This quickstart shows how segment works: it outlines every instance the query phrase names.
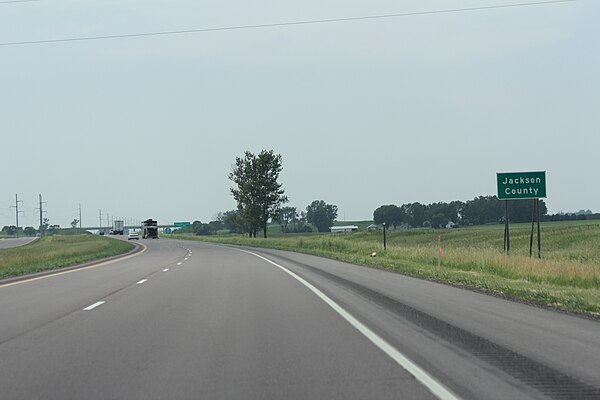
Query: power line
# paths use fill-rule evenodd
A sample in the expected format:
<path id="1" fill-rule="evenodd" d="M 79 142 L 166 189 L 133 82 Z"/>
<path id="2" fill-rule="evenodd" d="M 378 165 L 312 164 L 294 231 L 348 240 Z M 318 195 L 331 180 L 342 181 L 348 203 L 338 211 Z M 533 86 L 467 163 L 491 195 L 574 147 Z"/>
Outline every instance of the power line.
<path id="1" fill-rule="evenodd" d="M 0 4 L 19 3 L 34 2 L 38 2 L 43 0 L 6 0 L 4 1 L 0 1 Z"/>
<path id="2" fill-rule="evenodd" d="M 524 3 L 518 3 L 499 5 L 427 11 L 378 15 L 325 19 L 284 22 L 249 25 L 243 25 L 223 27 L 191 29 L 185 30 L 163 31 L 139 33 L 108 35 L 39 40 L 11 42 L 6 42 L 0 43 L 0 46 L 12 46 L 57 43 L 112 39 L 140 37 L 189 34 L 222 31 L 256 29 L 278 27 L 345 22 L 391 18 L 406 17 L 424 15 L 465 12 L 506 8 L 544 5 L 556 3 L 560 3 L 573 2 L 578 0 L 551 0 L 549 1 L 543 1 Z"/>
<path id="3" fill-rule="evenodd" d="M 15 208 L 16 220 L 16 236 L 18 239 L 19 227 L 19 213 L 24 213 L 24 212 L 19 210 L 19 203 L 23 204 L 23 202 L 22 200 L 18 200 L 18 194 L 15 194 L 15 206 L 10 206 L 10 208 Z"/>
<path id="4" fill-rule="evenodd" d="M 47 203 L 42 201 L 42 196 L 43 195 L 39 194 L 39 208 L 36 208 L 36 210 L 39 210 L 39 216 L 40 220 L 39 229 L 40 234 L 42 234 L 44 230 L 43 218 L 43 214 L 47 212 L 48 211 L 43 210 L 43 204 L 47 204 Z"/>

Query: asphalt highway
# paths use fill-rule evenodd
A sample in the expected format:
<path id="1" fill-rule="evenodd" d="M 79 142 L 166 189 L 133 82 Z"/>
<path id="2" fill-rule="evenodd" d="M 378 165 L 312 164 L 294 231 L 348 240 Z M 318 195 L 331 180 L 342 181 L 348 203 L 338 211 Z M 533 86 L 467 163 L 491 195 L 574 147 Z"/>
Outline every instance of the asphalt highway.
<path id="1" fill-rule="evenodd" d="M 597 321 L 541 309 L 457 288 L 311 256 L 272 250 L 242 249 L 191 242 L 162 239 L 141 241 L 147 248 L 136 255 L 78 270 L 16 282 L 0 283 L 0 399 L 455 399 L 600 399 L 600 325 Z"/>
<path id="2" fill-rule="evenodd" d="M 37 238 L 33 237 L 26 237 L 24 238 L 12 238 L 0 239 L 0 249 L 4 248 L 8 248 L 17 247 L 27 244 L 35 240 Z"/>

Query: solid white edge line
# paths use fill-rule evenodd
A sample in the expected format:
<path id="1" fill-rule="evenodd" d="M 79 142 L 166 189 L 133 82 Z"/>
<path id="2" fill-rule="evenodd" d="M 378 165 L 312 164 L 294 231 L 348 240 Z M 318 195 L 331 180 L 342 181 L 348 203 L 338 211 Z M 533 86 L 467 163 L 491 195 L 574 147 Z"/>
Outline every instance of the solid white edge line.
<path id="1" fill-rule="evenodd" d="M 146 280 L 148 279 L 143 279 L 139 281 L 135 284 L 142 284 L 148 281 Z"/>
<path id="2" fill-rule="evenodd" d="M 92 310 L 97 307 L 105 303 L 105 301 L 99 301 L 83 309 L 84 311 L 88 311 Z"/>
<path id="3" fill-rule="evenodd" d="M 409 372 L 433 394 L 441 400 L 456 400 L 460 399 L 413 362 L 407 357 L 378 335 L 358 320 L 318 289 L 298 275 L 282 266 L 258 254 L 244 250 L 239 250 L 255 256 L 279 268 L 300 282 L 320 298 L 375 345 L 395 361 L 403 368 Z"/>

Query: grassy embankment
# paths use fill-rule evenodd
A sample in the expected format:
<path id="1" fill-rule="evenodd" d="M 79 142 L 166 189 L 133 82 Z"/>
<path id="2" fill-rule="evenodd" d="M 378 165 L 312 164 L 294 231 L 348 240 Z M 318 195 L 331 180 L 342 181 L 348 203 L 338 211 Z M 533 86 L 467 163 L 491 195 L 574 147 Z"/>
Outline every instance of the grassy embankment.
<path id="1" fill-rule="evenodd" d="M 328 234 L 274 237 L 267 239 L 254 239 L 231 235 L 214 237 L 194 237 L 194 239 L 223 243 L 290 250 L 328 257 L 368 266 L 387 269 L 414 276 L 478 289 L 497 294 L 521 299 L 565 310 L 586 312 L 600 315 L 600 222 L 596 221 L 546 223 L 542 225 L 542 260 L 529 257 L 530 224 L 511 224 L 511 255 L 503 253 L 503 225 L 482 226 L 447 230 L 431 230 L 388 231 L 387 252 L 382 251 L 383 232 L 358 232 L 351 234 Z M 440 235 L 443 253 L 440 257 L 438 242 Z M 534 239 L 534 258 L 537 249 Z M 377 253 L 377 257 L 370 257 L 373 252 Z"/>
<path id="2" fill-rule="evenodd" d="M 65 236 L 59 235 L 43 237 L 33 243 L 14 248 L 0 249 L 0 278 L 4 278 L 54 269 L 78 264 L 124 253 L 133 248 L 132 244 L 122 241 L 88 234 L 86 235 L 71 235 Z"/>

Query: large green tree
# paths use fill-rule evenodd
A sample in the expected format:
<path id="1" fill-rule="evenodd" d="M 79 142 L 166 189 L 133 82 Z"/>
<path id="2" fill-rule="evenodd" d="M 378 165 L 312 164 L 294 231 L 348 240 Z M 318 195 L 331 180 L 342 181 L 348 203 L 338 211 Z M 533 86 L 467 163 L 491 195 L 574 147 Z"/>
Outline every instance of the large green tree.
<path id="1" fill-rule="evenodd" d="M 242 219 L 238 210 L 230 210 L 220 214 L 219 219 L 223 222 L 224 228 L 228 230 L 233 233 L 244 233 L 246 228 L 243 219 Z"/>
<path id="2" fill-rule="evenodd" d="M 373 214 L 374 222 L 377 224 L 381 224 L 385 223 L 387 228 L 389 228 L 389 226 L 393 226 L 394 230 L 395 228 L 402 223 L 405 216 L 403 210 L 399 207 L 395 205 L 382 205 L 375 210 Z"/>
<path id="3" fill-rule="evenodd" d="M 282 232 L 288 232 L 288 225 L 298 221 L 298 215 L 296 207 L 287 207 L 282 207 L 274 217 L 273 216 L 273 221 L 279 223 L 281 227 Z"/>
<path id="4" fill-rule="evenodd" d="M 306 218 L 308 222 L 314 224 L 319 232 L 327 232 L 332 225 L 337 216 L 338 209 L 336 205 L 327 204 L 322 200 L 315 200 L 307 207 L 306 211 Z"/>
<path id="5" fill-rule="evenodd" d="M 17 227 L 14 225 L 10 225 L 12 226 L 4 226 L 1 231 L 7 235 L 16 235 L 17 233 Z M 19 230 L 21 229 L 20 227 Z"/>
<path id="6" fill-rule="evenodd" d="M 30 226 L 24 228 L 24 234 L 27 236 L 35 236 L 37 232 L 36 229 Z"/>
<path id="7" fill-rule="evenodd" d="M 288 201 L 281 184 L 278 181 L 279 175 L 283 168 L 281 155 L 274 154 L 273 150 L 263 150 L 257 156 L 246 150 L 244 157 L 237 157 L 229 177 L 237 186 L 231 188 L 231 192 L 238 205 L 239 215 L 244 222 L 250 236 L 256 237 L 258 228 L 263 228 L 264 237 L 267 237 L 267 222 L 276 215 L 282 205 Z"/>
<path id="8" fill-rule="evenodd" d="M 403 212 L 406 217 L 407 224 L 412 227 L 422 227 L 425 220 L 425 215 L 426 209 L 424 205 L 420 203 L 416 202 L 414 203 L 410 203 L 406 204 L 401 207 Z"/>

